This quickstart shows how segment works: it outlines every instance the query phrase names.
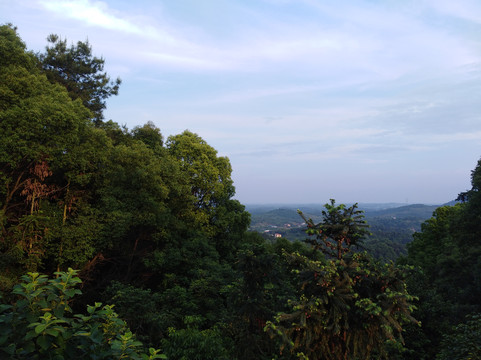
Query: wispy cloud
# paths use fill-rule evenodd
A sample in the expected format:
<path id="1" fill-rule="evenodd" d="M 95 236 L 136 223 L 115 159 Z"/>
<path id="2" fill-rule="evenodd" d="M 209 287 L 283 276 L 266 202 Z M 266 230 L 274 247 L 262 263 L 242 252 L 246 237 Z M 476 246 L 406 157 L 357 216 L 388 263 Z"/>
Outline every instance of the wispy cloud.
<path id="1" fill-rule="evenodd" d="M 456 142 L 461 142 L 474 141 L 478 144 L 481 144 L 481 131 L 477 131 L 473 132 L 457 132 L 446 134 L 430 134 L 429 137 L 424 136 L 422 139 L 425 143 L 432 144 L 444 144 Z M 479 120 L 481 121 L 481 117 Z"/>
<path id="2" fill-rule="evenodd" d="M 411 0 L 401 1 L 301 0 L 221 1 L 217 2 L 81 0 L 0 0 L 0 20 L 18 23 L 20 33 L 29 47 L 34 42 L 36 52 L 45 45 L 44 37 L 53 32 L 74 41 L 89 38 L 95 53 L 107 58 L 108 74 L 122 76 L 123 84 L 119 96 L 109 100 L 106 117 L 131 127 L 153 120 L 166 136 L 180 132 L 187 128 L 201 135 L 222 154 L 231 157 L 235 163 L 234 172 L 245 181 L 241 187 L 249 192 L 254 179 L 262 179 L 266 184 L 258 184 L 259 201 L 265 201 L 264 193 L 286 186 L 283 177 L 309 173 L 301 179 L 317 190 L 319 179 L 326 180 L 326 166 L 333 181 L 323 183 L 323 188 L 346 188 L 339 181 L 339 174 L 369 179 L 358 185 L 389 196 L 388 185 L 379 184 L 378 177 L 391 186 L 401 174 L 418 185 L 416 170 L 426 169 L 426 179 L 435 166 L 454 169 L 438 180 L 461 172 L 461 166 L 465 166 L 466 180 L 481 145 L 479 94 L 481 90 L 481 53 L 477 30 L 481 21 L 481 3 L 476 0 Z M 370 175 L 365 175 L 364 168 L 372 169 Z M 431 189 L 428 185 L 418 195 Z"/>
<path id="3" fill-rule="evenodd" d="M 40 0 L 39 2 L 46 10 L 74 19 L 79 20 L 91 26 L 96 26 L 112 30 L 117 30 L 130 33 L 139 34 L 143 34 L 144 30 L 139 26 L 121 17 L 114 15 L 114 11 L 108 7 L 106 3 L 98 1 L 80 0 Z"/>
<path id="4" fill-rule="evenodd" d="M 450 17 L 455 17 L 480 24 L 481 22 L 481 5 L 478 1 L 474 0 L 469 0 L 461 2 L 460 1 L 440 0 L 427 0 L 427 3 L 434 9 L 444 15 Z"/>
<path id="5" fill-rule="evenodd" d="M 359 5 L 348 2 L 337 5 L 331 3 L 308 1 L 304 12 L 314 9 L 318 16 L 293 16 L 280 20 L 265 11 L 239 8 L 240 16 L 249 17 L 249 27 L 234 24 L 226 29 L 222 42 L 201 23 L 185 23 L 167 11 L 143 15 L 140 19 L 105 2 L 90 0 L 38 0 L 47 11 L 82 22 L 88 25 L 135 35 L 150 42 L 140 44 L 151 49 L 134 53 L 142 60 L 171 67 L 198 70 L 269 72 L 287 70 L 293 66 L 301 73 L 334 74 L 350 76 L 364 72 L 372 78 L 385 79 L 394 79 L 418 69 L 430 69 L 435 58 L 437 67 L 447 67 L 465 64 L 474 60 L 467 49 L 457 38 L 446 32 L 441 32 L 425 26 L 419 18 L 398 8 Z M 193 11 L 202 4 L 192 4 Z M 127 48 L 139 46 L 133 42 Z"/>

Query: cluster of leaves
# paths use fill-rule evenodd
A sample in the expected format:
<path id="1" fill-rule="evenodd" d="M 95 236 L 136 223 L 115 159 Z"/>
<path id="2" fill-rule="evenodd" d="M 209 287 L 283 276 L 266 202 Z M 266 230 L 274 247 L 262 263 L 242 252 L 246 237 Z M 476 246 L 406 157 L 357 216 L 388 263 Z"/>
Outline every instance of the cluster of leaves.
<path id="1" fill-rule="evenodd" d="M 111 305 L 104 306 L 100 303 L 87 307 L 86 314 L 75 314 L 70 305 L 74 297 L 82 293 L 77 287 L 81 282 L 75 270 L 70 269 L 66 272 L 56 273 L 57 277 L 49 280 L 46 275 L 32 273 L 22 276 L 22 282 L 14 287 L 12 293 L 15 298 L 13 305 L 7 304 L 0 304 L 0 353 L 12 359 L 70 359 L 79 358 L 102 359 L 165 359 L 166 357 L 154 348 L 150 348 L 148 353 L 144 353 L 142 343 L 136 340 L 124 321 L 119 318 Z"/>
<path id="2" fill-rule="evenodd" d="M 276 324 L 270 323 L 270 329 L 283 337 L 284 345 L 294 351 L 301 349 L 311 359 L 322 359 L 369 358 L 373 352 L 379 355 L 386 355 L 386 341 L 403 342 L 402 334 L 403 324 L 416 321 L 411 317 L 413 297 L 407 293 L 404 281 L 406 272 L 392 264 L 381 265 L 364 253 L 358 253 L 343 260 L 314 261 L 299 255 L 291 255 L 291 261 L 297 262 L 301 269 L 299 274 L 302 279 L 302 293 L 299 299 L 290 302 L 293 312 L 277 315 Z"/>
<path id="3" fill-rule="evenodd" d="M 284 253 L 300 252 L 306 255 L 312 253 L 306 245 L 298 242 L 292 243 L 284 239 L 280 239 L 272 244 L 267 243 L 257 234 L 252 244 L 246 246 L 239 252 L 235 268 L 237 275 L 237 279 L 224 289 L 228 294 L 229 307 L 230 311 L 226 320 L 225 332 L 233 339 L 235 344 L 233 354 L 236 359 L 271 359 L 276 355 L 278 346 L 277 342 L 270 339 L 269 334 L 264 331 L 265 326 L 279 311 L 288 311 L 288 301 L 295 296 L 296 279 L 292 272 L 293 268 L 286 260 Z"/>
<path id="4" fill-rule="evenodd" d="M 417 321 L 410 315 L 414 308 L 412 304 L 414 298 L 408 294 L 404 280 L 408 274 L 407 269 L 390 264 L 380 264 L 365 253 L 350 253 L 350 247 L 359 243 L 367 232 L 365 223 L 355 205 L 349 208 L 342 205 L 336 206 L 333 200 L 326 206 L 321 223 L 315 225 L 310 219 L 306 219 L 308 226 L 307 233 L 316 236 L 309 241 L 315 249 L 324 253 L 327 256 L 319 261 L 299 254 L 289 254 L 290 263 L 295 263 L 300 285 L 300 295 L 297 299 L 290 301 L 291 311 L 279 314 L 274 321 L 268 323 L 267 329 L 274 336 L 280 336 L 283 341 L 281 352 L 287 347 L 291 353 L 297 353 L 312 360 L 324 359 L 333 360 L 352 358 L 369 358 L 374 354 L 379 357 L 387 356 L 386 346 L 388 342 L 403 341 L 402 336 L 403 324 Z"/>
<path id="5" fill-rule="evenodd" d="M 367 230 L 368 226 L 364 218 L 363 212 L 357 208 L 357 203 L 349 207 L 343 204 L 336 206 L 334 199 L 330 199 L 330 204 L 324 204 L 326 210 L 322 210 L 322 221 L 316 225 L 312 219 L 305 218 L 302 212 L 298 211 L 300 216 L 304 219 L 308 227 L 307 234 L 315 237 L 307 240 L 315 249 L 321 251 L 329 257 L 342 259 L 345 254 L 349 252 L 352 246 L 357 246 L 369 232 Z"/>
<path id="6" fill-rule="evenodd" d="M 187 328 L 177 330 L 172 327 L 168 329 L 168 337 L 162 341 L 162 346 L 165 353 L 169 359 L 216 360 L 228 360 L 232 358 L 230 352 L 232 345 L 230 339 L 222 334 L 221 329 L 216 327 L 210 329 L 200 330 L 197 325 L 199 318 L 196 316 L 189 316 L 184 319 Z"/>
<path id="7" fill-rule="evenodd" d="M 111 81 L 107 73 L 103 72 L 105 60 L 92 55 L 92 49 L 88 41 L 84 42 L 79 42 L 75 45 L 67 46 L 67 39 L 61 39 L 58 35 L 52 34 L 47 39 L 50 45 L 46 48 L 46 53 L 38 55 L 42 67 L 49 80 L 54 83 L 59 83 L 65 86 L 69 95 L 73 100 L 80 99 L 83 105 L 92 112 L 97 123 L 103 120 L 103 111 L 106 107 L 105 100 L 112 95 L 117 95 L 121 82 L 120 77 L 113 81 Z"/>
<path id="8" fill-rule="evenodd" d="M 448 334 L 445 334 L 441 343 L 441 349 L 437 356 L 437 360 L 453 360 L 476 359 L 481 358 L 481 314 L 471 314 L 473 315 L 468 315 L 466 321 L 455 326 L 453 328 Z"/>

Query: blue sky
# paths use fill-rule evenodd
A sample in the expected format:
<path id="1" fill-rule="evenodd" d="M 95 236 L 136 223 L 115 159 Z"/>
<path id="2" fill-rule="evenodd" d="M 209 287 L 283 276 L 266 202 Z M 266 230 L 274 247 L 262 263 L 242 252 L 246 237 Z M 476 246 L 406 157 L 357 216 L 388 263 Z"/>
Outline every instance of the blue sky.
<path id="1" fill-rule="evenodd" d="M 444 203 L 470 187 L 470 174 L 481 154 L 481 2 L 476 0 L 408 0 L 402 1 L 350 0 L 251 0 L 171 0 L 105 1 L 83 0 L 0 0 L 0 23 L 12 22 L 30 50 L 41 51 L 49 34 L 56 33 L 71 42 L 88 39 L 95 54 L 106 58 L 106 69 L 113 79 L 118 76 L 123 80 L 119 96 L 108 100 L 106 117 L 131 128 L 152 121 L 166 137 L 188 129 L 197 133 L 231 161 L 238 199 L 243 203 L 325 203 L 330 197 L 342 202 Z"/>

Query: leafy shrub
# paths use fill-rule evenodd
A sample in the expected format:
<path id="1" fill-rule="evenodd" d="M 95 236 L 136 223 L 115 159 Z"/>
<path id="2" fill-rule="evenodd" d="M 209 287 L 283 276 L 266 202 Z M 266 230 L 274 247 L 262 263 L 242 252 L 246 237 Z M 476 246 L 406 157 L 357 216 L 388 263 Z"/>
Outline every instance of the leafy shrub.
<path id="1" fill-rule="evenodd" d="M 172 360 L 225 360 L 232 359 L 228 350 L 232 345 L 227 339 L 223 337 L 221 330 L 217 328 L 202 330 L 198 329 L 196 323 L 201 321 L 200 317 L 196 316 L 186 316 L 184 322 L 188 328 L 177 330 L 173 328 L 169 328 L 168 338 L 162 340 L 162 346 L 168 358 Z"/>
<path id="2" fill-rule="evenodd" d="M 437 359 L 442 360 L 468 360 L 481 358 L 481 314 L 472 314 L 467 316 L 467 322 L 459 324 L 452 329 L 452 333 L 444 335 L 441 345 L 441 351 L 437 354 Z"/>
<path id="3" fill-rule="evenodd" d="M 22 277 L 22 283 L 15 285 L 11 293 L 17 300 L 12 304 L 0 303 L 0 358 L 7 356 L 11 359 L 94 359 L 165 359 L 166 357 L 153 348 L 149 349 L 149 353 L 144 353 L 143 344 L 136 339 L 123 320 L 119 318 L 111 305 L 103 305 L 99 303 L 87 307 L 87 314 L 74 314 L 69 304 L 75 296 L 82 293 L 76 286 L 81 283 L 76 270 L 70 269 L 66 272 L 58 272 L 56 278 L 50 279 L 45 275 L 30 272 Z"/>

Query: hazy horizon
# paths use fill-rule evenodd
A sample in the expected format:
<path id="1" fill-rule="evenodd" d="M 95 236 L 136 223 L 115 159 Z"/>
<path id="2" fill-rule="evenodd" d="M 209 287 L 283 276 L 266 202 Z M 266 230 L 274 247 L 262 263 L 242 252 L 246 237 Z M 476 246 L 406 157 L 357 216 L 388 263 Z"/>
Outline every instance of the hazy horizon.
<path id="1" fill-rule="evenodd" d="M 197 133 L 231 162 L 237 199 L 243 203 L 325 203 L 331 197 L 339 202 L 410 203 L 443 204 L 470 188 L 470 174 L 481 155 L 481 81 L 481 48 L 479 44 L 479 27 L 481 23 L 481 3 L 473 0 L 409 0 L 401 2 L 286 0 L 233 1 L 162 1 L 28 0 L 14 1 L 0 0 L 0 23 L 14 23 L 29 49 L 36 52 L 45 49 L 47 36 L 53 32 L 73 43 L 88 39 L 94 54 L 106 58 L 106 70 L 113 79 L 119 76 L 123 81 L 118 96 L 108 100 L 105 117 L 131 129 L 152 120 L 166 137 L 188 129 Z"/>
<path id="2" fill-rule="evenodd" d="M 441 206 L 449 203 L 453 200 L 447 202 L 441 203 L 409 203 L 387 202 L 358 202 L 352 201 L 342 202 L 336 201 L 336 204 L 342 204 L 350 206 L 356 203 L 358 204 L 358 207 L 368 206 L 369 207 L 383 206 L 390 207 L 397 207 L 417 205 L 436 206 Z M 295 207 L 299 206 L 314 207 L 318 207 L 322 208 L 325 204 L 331 201 L 320 201 L 322 202 L 306 203 L 301 203 L 297 202 L 289 203 L 241 203 L 247 207 L 280 207 L 278 208 L 287 207 Z"/>

